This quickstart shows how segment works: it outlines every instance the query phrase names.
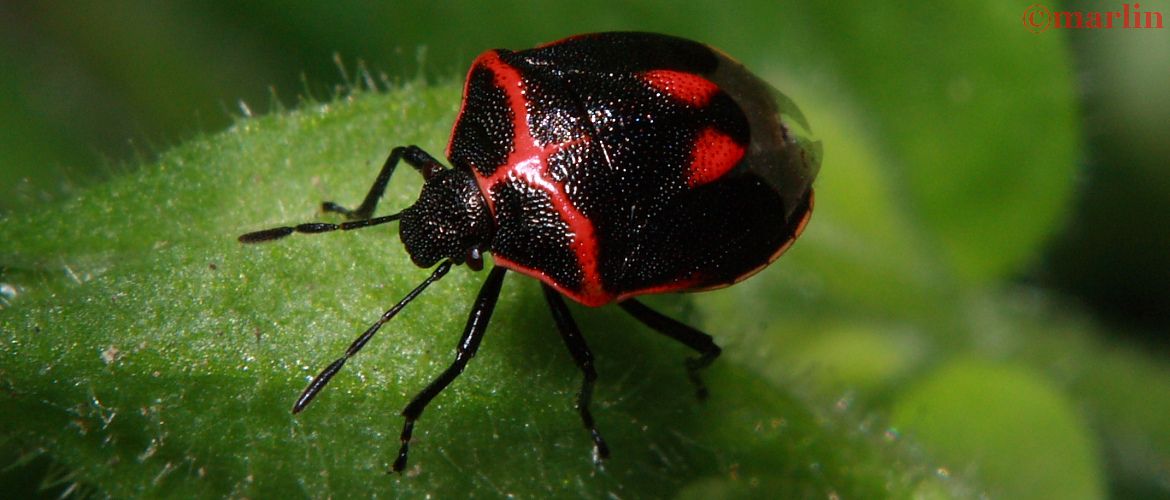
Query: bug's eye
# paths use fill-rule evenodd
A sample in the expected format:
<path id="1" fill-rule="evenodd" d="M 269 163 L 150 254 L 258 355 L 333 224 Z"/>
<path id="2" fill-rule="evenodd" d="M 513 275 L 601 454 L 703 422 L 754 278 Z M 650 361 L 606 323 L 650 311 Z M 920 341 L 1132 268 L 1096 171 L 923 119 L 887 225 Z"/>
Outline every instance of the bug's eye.
<path id="1" fill-rule="evenodd" d="M 480 271 L 483 267 L 483 263 L 482 254 L 478 246 L 474 246 L 469 249 L 468 250 L 465 262 L 468 267 L 474 271 Z"/>
<path id="2" fill-rule="evenodd" d="M 426 165 L 420 170 L 425 180 L 429 180 L 445 170 L 445 169 L 441 164 L 435 163 L 430 164 Z"/>

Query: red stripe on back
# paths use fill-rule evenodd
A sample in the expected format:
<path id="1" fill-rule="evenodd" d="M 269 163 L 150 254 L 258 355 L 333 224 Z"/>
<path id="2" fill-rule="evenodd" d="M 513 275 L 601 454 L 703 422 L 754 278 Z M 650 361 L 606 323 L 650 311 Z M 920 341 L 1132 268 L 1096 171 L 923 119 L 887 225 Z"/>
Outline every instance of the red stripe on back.
<path id="1" fill-rule="evenodd" d="M 525 102 L 523 78 L 517 70 L 500 59 L 498 53 L 492 51 L 479 57 L 475 62 L 489 68 L 495 77 L 495 83 L 506 92 L 513 115 L 514 147 L 503 164 L 489 177 L 483 177 L 475 170 L 475 177 L 493 215 L 495 211 L 494 201 L 490 196 L 491 188 L 502 182 L 517 180 L 542 191 L 548 196 L 552 206 L 571 231 L 571 249 L 576 256 L 582 275 L 581 290 L 567 289 L 540 270 L 521 265 L 505 256 L 496 256 L 496 261 L 503 266 L 537 278 L 552 286 L 565 295 L 585 305 L 598 306 L 610 302 L 615 295 L 603 288 L 599 271 L 598 244 L 592 221 L 578 210 L 564 192 L 563 185 L 553 180 L 548 170 L 548 158 L 565 147 L 588 142 L 589 137 L 553 144 L 538 144 L 529 129 L 528 112 Z"/>

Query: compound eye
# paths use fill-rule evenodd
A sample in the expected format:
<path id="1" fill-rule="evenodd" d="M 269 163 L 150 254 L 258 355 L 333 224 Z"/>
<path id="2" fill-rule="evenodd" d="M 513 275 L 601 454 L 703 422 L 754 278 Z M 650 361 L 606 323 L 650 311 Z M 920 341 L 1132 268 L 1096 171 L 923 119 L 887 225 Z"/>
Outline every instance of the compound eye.
<path id="1" fill-rule="evenodd" d="M 419 169 L 425 181 L 431 179 L 446 169 L 440 164 L 435 162 L 433 163 L 429 163 L 423 166 Z"/>
<path id="2" fill-rule="evenodd" d="M 469 269 L 476 271 L 482 270 L 483 264 L 482 254 L 478 246 L 476 246 L 469 249 L 466 256 L 465 262 Z"/>

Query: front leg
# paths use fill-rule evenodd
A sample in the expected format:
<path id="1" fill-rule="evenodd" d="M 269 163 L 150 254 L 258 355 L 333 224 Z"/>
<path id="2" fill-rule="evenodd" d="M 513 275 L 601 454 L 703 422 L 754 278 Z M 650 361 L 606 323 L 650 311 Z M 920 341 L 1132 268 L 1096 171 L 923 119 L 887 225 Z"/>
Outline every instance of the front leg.
<path id="1" fill-rule="evenodd" d="M 378 204 L 399 161 L 404 161 L 423 174 L 424 178 L 428 178 L 438 171 L 443 169 L 442 165 L 431 155 L 415 145 L 396 147 L 391 151 L 375 181 L 360 206 L 355 209 L 347 209 L 331 201 L 322 202 L 322 211 L 344 214 L 348 219 L 367 219 L 371 218 Z"/>

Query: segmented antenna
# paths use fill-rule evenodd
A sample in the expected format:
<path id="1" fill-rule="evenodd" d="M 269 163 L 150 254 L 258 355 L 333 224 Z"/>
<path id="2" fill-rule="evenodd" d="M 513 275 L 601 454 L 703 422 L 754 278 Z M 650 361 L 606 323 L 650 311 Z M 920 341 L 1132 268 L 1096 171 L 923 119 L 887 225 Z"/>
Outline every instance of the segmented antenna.
<path id="1" fill-rule="evenodd" d="M 248 233 L 237 237 L 240 243 L 250 244 L 270 241 L 283 238 L 294 233 L 314 234 L 334 231 L 358 229 L 382 224 L 398 220 L 401 214 L 400 213 L 380 217 L 343 222 L 339 224 L 319 222 L 306 223 L 293 226 L 277 227 Z"/>

